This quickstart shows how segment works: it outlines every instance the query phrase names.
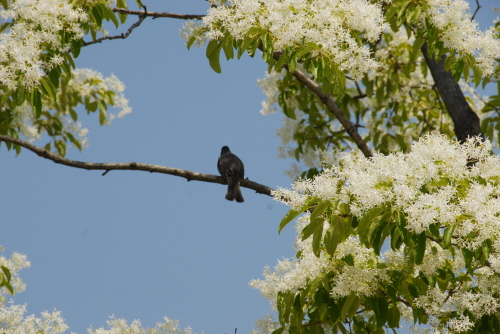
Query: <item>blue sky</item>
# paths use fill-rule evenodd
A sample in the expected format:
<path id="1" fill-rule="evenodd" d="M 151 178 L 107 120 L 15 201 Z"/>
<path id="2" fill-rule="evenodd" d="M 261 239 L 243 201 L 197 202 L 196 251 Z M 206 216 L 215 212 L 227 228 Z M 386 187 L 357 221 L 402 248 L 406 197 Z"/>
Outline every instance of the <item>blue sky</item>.
<path id="1" fill-rule="evenodd" d="M 279 258 L 293 256 L 294 229 L 290 225 L 278 236 L 277 227 L 288 208 L 269 197 L 243 188 L 244 204 L 224 200 L 226 186 L 187 180 L 172 176 L 135 171 L 112 171 L 103 177 L 101 171 L 89 171 L 57 165 L 24 149 L 18 158 L 2 145 L 0 152 L 2 179 L 2 231 L 0 242 L 8 258 L 13 251 L 26 254 L 33 266 L 20 272 L 28 290 L 15 296 L 15 303 L 28 305 L 28 314 L 60 309 L 71 331 L 84 334 L 89 326 L 102 327 L 111 314 L 131 321 L 138 318 L 146 327 L 153 327 L 166 316 L 180 320 L 181 327 L 190 326 L 195 332 L 218 333 L 248 333 L 258 318 L 269 312 L 268 302 L 247 285 L 250 280 L 260 277 L 265 265 L 273 266 Z M 78 67 L 95 69 L 106 75 L 114 74 L 124 82 L 133 113 L 122 119 L 117 119 L 108 127 L 99 127 L 97 117 L 81 114 L 80 120 L 89 130 L 90 146 L 81 153 L 76 149 L 68 151 L 67 158 L 95 162 L 138 162 L 168 166 L 217 175 L 216 161 L 224 144 L 244 161 L 246 176 L 251 180 L 274 188 L 290 186 L 290 180 L 284 173 L 291 162 L 277 158 L 279 141 L 275 134 L 283 116 L 278 114 L 263 117 L 259 112 L 264 96 L 255 81 L 263 77 L 267 68 L 257 55 L 254 60 L 246 56 L 240 60 L 222 61 L 222 74 L 212 72 L 203 49 L 192 48 L 189 52 L 179 34 L 182 20 L 149 18 L 125 40 L 108 41 L 83 48 L 77 62 Z M 166 1 L 145 3 L 149 10 L 202 15 L 209 8 L 206 1 Z M 494 0 L 485 0 L 480 15 L 494 16 L 489 8 Z M 125 31 L 137 18 L 131 16 L 119 32 Z"/>

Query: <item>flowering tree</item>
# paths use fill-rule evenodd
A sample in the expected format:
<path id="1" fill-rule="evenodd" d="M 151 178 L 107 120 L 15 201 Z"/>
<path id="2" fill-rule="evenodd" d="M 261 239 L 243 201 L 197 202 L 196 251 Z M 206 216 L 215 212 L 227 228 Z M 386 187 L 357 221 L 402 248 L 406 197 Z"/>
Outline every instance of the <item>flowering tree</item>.
<path id="1" fill-rule="evenodd" d="M 139 1 L 139 11 L 129 10 L 125 1 L 3 0 L 1 14 L 3 19 L 0 64 L 0 140 L 19 152 L 22 146 L 48 159 L 77 168 L 110 170 L 127 169 L 161 172 L 203 181 L 223 183 L 220 177 L 179 170 L 174 168 L 140 164 L 92 164 L 64 159 L 68 142 L 82 150 L 86 143 L 85 132 L 78 122 L 77 106 L 82 104 L 88 113 L 98 112 L 101 125 L 114 119 L 106 110 L 112 106 L 121 108 L 118 117 L 130 112 L 120 80 L 87 70 L 75 69 L 73 60 L 89 44 L 127 37 L 147 16 L 189 19 L 183 31 L 188 47 L 204 45 L 211 68 L 221 73 L 220 55 L 230 58 L 260 54 L 269 67 L 269 74 L 259 82 L 268 98 L 263 104 L 263 114 L 281 109 L 286 118 L 279 132 L 283 141 L 282 154 L 305 164 L 291 172 L 302 177 L 291 190 L 274 190 L 273 195 L 292 207 L 281 223 L 280 230 L 299 215 L 297 247 L 297 259 L 280 262 L 274 271 L 267 269 L 262 280 L 253 281 L 278 312 L 278 324 L 263 325 L 267 332 L 320 333 L 327 331 L 378 333 L 408 325 L 414 331 L 455 332 L 500 332 L 498 299 L 500 266 L 499 220 L 500 166 L 490 147 L 498 146 L 500 123 L 500 94 L 481 99 L 476 87 L 496 84 L 500 88 L 500 24 L 481 32 L 464 0 L 399 0 L 389 1 L 345 0 L 213 0 L 207 15 L 189 15 L 151 12 Z M 103 36 L 102 22 L 124 23 L 128 14 L 139 18 L 122 36 Z M 270 195 L 272 189 L 244 179 L 242 185 Z M 5 265 L 0 283 L 12 292 L 9 269 Z M 39 139 L 45 133 L 50 139 L 43 149 L 26 142 Z M 118 320 L 109 324 L 121 331 L 133 330 Z"/>

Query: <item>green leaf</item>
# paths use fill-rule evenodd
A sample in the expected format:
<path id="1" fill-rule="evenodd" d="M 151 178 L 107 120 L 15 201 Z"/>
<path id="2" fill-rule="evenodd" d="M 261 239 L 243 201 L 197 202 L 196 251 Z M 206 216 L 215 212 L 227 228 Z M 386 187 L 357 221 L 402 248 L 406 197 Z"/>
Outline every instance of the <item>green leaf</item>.
<path id="1" fill-rule="evenodd" d="M 99 119 L 100 125 L 104 125 L 106 123 L 107 117 L 106 108 L 99 108 Z M 101 101 L 100 105 L 105 104 L 103 103 L 105 102 Z"/>
<path id="2" fill-rule="evenodd" d="M 44 77 L 40 79 L 41 85 L 41 86 L 43 93 L 49 97 L 51 101 L 55 103 L 56 101 L 56 90 L 54 86 L 50 80 L 48 78 Z"/>
<path id="3" fill-rule="evenodd" d="M 240 59 L 242 55 L 248 48 L 253 41 L 254 39 L 254 37 L 250 36 L 250 32 L 245 38 L 243 41 L 243 42 L 238 51 L 237 58 Z"/>
<path id="4" fill-rule="evenodd" d="M 484 256 L 487 259 L 491 253 L 492 251 L 492 243 L 490 239 L 486 239 L 483 243 L 482 248 Z"/>
<path id="5" fill-rule="evenodd" d="M 340 231 L 338 231 L 342 224 L 338 224 L 337 226 L 330 226 L 328 230 L 325 233 L 324 240 L 325 251 L 326 249 L 327 253 L 333 256 L 339 243 L 341 239 L 341 235 Z M 338 219 L 340 222 L 340 217 L 336 216 Z"/>
<path id="6" fill-rule="evenodd" d="M 445 249 L 449 248 L 451 244 L 451 240 L 454 230 L 455 226 L 453 225 L 449 225 L 451 226 L 446 227 L 444 231 L 442 246 Z"/>
<path id="7" fill-rule="evenodd" d="M 67 132 L 66 135 L 75 146 L 81 151 L 82 151 L 82 147 L 80 141 L 75 138 L 71 133 Z"/>
<path id="8" fill-rule="evenodd" d="M 331 301 L 327 304 L 327 309 L 330 316 L 330 320 L 334 323 L 337 321 L 341 313 L 341 311 L 338 305 L 335 303 Z"/>
<path id="9" fill-rule="evenodd" d="M 370 230 L 369 229 L 370 225 L 374 218 L 382 214 L 386 209 L 385 207 L 377 207 L 370 209 L 360 220 L 357 228 L 359 237 L 361 243 L 366 244 L 367 242 L 366 232 Z"/>
<path id="10" fill-rule="evenodd" d="M 71 42 L 71 50 L 74 58 L 77 58 L 79 55 L 83 44 L 83 40 L 80 38 L 78 39 L 73 39 Z"/>
<path id="11" fill-rule="evenodd" d="M 100 7 L 100 5 L 97 5 L 92 8 L 92 13 L 94 17 L 98 28 L 101 28 L 102 26 L 103 15 L 102 10 Z"/>
<path id="12" fill-rule="evenodd" d="M 42 109 L 42 103 L 41 94 L 39 90 L 35 88 L 32 93 L 32 97 L 31 104 L 33 108 L 35 115 L 36 118 L 40 118 Z"/>
<path id="13" fill-rule="evenodd" d="M 1 268 L 4 274 L 7 279 L 7 281 L 10 281 L 11 279 L 11 274 L 9 268 L 3 265 L 2 264 Z"/>
<path id="14" fill-rule="evenodd" d="M 288 212 L 282 220 L 279 226 L 278 233 L 280 233 L 283 228 L 290 222 L 302 213 L 307 209 L 309 208 L 308 204 L 297 209 L 292 209 L 288 211 Z"/>
<path id="15" fill-rule="evenodd" d="M 274 68 L 275 68 L 276 71 L 280 71 L 284 64 L 286 59 L 286 56 L 283 52 L 277 61 Z"/>
<path id="16" fill-rule="evenodd" d="M 297 52 L 296 56 L 299 60 L 300 59 L 306 54 L 315 49 L 317 47 L 313 44 L 309 44 L 307 47 L 303 48 L 299 51 Z"/>
<path id="17" fill-rule="evenodd" d="M 342 262 L 343 261 L 350 266 L 354 266 L 354 259 L 352 255 L 353 254 L 349 254 L 345 256 L 342 258 Z"/>
<path id="18" fill-rule="evenodd" d="M 313 253 L 314 253 L 316 257 L 320 257 L 320 249 L 322 237 L 323 225 L 321 223 L 315 231 L 313 237 L 313 244 L 312 242 Z"/>
<path id="19" fill-rule="evenodd" d="M 391 306 L 388 310 L 388 326 L 391 328 L 399 328 L 400 318 L 400 312 L 396 304 L 392 304 L 392 308 Z"/>
<path id="20" fill-rule="evenodd" d="M 20 85 L 15 92 L 15 102 L 17 106 L 19 106 L 24 102 L 26 98 L 25 93 L 25 87 L 24 85 Z"/>
<path id="21" fill-rule="evenodd" d="M 340 319 L 344 319 L 346 316 L 349 310 L 353 304 L 356 299 L 356 295 L 352 293 L 347 297 L 347 298 L 342 307 L 341 316 L 340 314 Z"/>
<path id="22" fill-rule="evenodd" d="M 426 236 L 425 231 L 421 233 L 416 235 L 416 234 L 412 235 L 413 242 L 414 248 L 413 247 L 414 255 L 414 260 L 417 265 L 421 264 L 423 260 L 425 254 L 426 244 L 427 237 Z"/>
<path id="23" fill-rule="evenodd" d="M 224 40 L 222 43 L 224 52 L 227 60 L 234 58 L 233 39 L 234 38 L 230 35 L 228 35 Z"/>
<path id="24" fill-rule="evenodd" d="M 65 142 L 61 140 L 57 140 L 56 142 L 55 140 L 54 146 L 55 146 L 57 150 L 59 155 L 63 157 L 65 156 L 66 150 L 66 146 Z"/>
<path id="25" fill-rule="evenodd" d="M 302 231 L 301 234 L 302 240 L 304 240 L 311 236 L 317 229 L 323 226 L 324 222 L 324 218 L 320 217 L 315 219 L 311 219 L 311 222 L 307 225 L 305 227 Z"/>
<path id="26" fill-rule="evenodd" d="M 297 63 L 297 59 L 298 60 L 296 56 L 292 54 L 291 58 L 290 56 L 287 62 L 288 64 L 288 68 L 291 74 L 292 72 L 292 75 L 294 71 L 295 71 Z"/>
<path id="27" fill-rule="evenodd" d="M 217 73 L 221 73 L 220 60 L 220 43 L 216 40 L 211 40 L 208 44 L 207 46 L 206 55 L 209 60 L 209 63 L 213 70 Z"/>
<path id="28" fill-rule="evenodd" d="M 417 36 L 415 40 L 413 45 L 412 56 L 410 60 L 411 61 L 415 61 L 419 54 L 420 54 L 420 50 L 424 43 L 425 43 L 426 39 L 422 37 L 418 36 Z"/>
<path id="29" fill-rule="evenodd" d="M 196 36 L 191 36 L 187 42 L 187 49 L 189 50 L 192 45 L 196 40 L 197 39 Z"/>
<path id="30" fill-rule="evenodd" d="M 2 5 L 4 8 L 4 9 L 8 10 L 9 8 L 9 4 L 8 0 L 1 0 Z"/>
<path id="31" fill-rule="evenodd" d="M 440 238 L 440 234 L 438 224 L 436 223 L 429 225 L 429 231 L 431 232 L 432 236 L 438 239 Z"/>
<path id="32" fill-rule="evenodd" d="M 285 327 L 283 326 L 273 331 L 271 334 L 281 334 L 285 329 Z"/>
<path id="33" fill-rule="evenodd" d="M 386 22 L 387 21 L 389 21 L 397 11 L 399 5 L 397 4 L 391 4 L 391 5 L 387 11 L 385 15 Z"/>
<path id="34" fill-rule="evenodd" d="M 465 264 L 465 268 L 469 269 L 467 270 L 471 269 L 471 267 L 472 261 L 474 257 L 474 253 L 468 249 L 466 248 L 462 248 L 461 250 L 464 258 Z"/>
<path id="35" fill-rule="evenodd" d="M 380 298 L 376 298 L 376 303 L 378 307 L 378 310 L 379 314 L 377 317 L 377 325 L 378 327 L 382 327 L 388 320 L 388 305 L 387 301 L 383 298 L 379 297 Z"/>
<path id="36" fill-rule="evenodd" d="M 320 202 L 317 206 L 315 206 L 312 210 L 312 212 L 310 217 L 310 221 L 316 220 L 324 211 L 330 207 L 331 202 L 328 200 Z"/>

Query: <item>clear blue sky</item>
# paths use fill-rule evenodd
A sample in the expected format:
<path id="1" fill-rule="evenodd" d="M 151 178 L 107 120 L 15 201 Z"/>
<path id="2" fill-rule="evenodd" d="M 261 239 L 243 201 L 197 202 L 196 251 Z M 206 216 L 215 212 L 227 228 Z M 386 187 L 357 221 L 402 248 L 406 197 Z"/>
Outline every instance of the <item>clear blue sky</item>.
<path id="1" fill-rule="evenodd" d="M 33 265 L 20 273 L 28 288 L 14 298 L 16 304 L 28 303 L 28 314 L 59 309 L 73 332 L 84 333 L 89 326 L 102 327 L 111 314 L 131 321 L 138 318 L 146 327 L 153 327 L 166 316 L 179 320 L 182 328 L 189 326 L 196 332 L 211 334 L 248 333 L 258 318 L 269 312 L 268 302 L 247 285 L 251 279 L 260 277 L 265 265 L 273 266 L 279 258 L 293 256 L 292 242 L 295 234 L 292 225 L 277 235 L 278 224 L 288 208 L 271 198 L 243 188 L 245 202 L 241 204 L 224 200 L 225 186 L 186 180 L 173 176 L 135 171 L 112 171 L 103 177 L 101 171 L 89 171 L 57 165 L 24 149 L 18 158 L 2 145 L 0 152 L 2 178 L 2 232 L 0 240 L 8 257 L 14 251 L 26 254 Z M 149 18 L 125 40 L 106 41 L 101 44 L 85 47 L 77 61 L 78 67 L 95 69 L 107 76 L 113 73 L 124 82 L 133 113 L 107 127 L 99 127 L 97 117 L 82 114 L 80 120 L 89 130 L 90 146 L 80 154 L 76 149 L 68 152 L 67 158 L 95 162 L 142 162 L 179 168 L 205 173 L 217 174 L 216 163 L 222 145 L 228 145 L 245 163 L 246 177 L 269 187 L 290 186 L 290 180 L 284 174 L 290 163 L 277 157 L 279 140 L 274 133 L 281 123 L 282 115 L 261 116 L 259 110 L 264 96 L 255 81 L 263 77 L 267 67 L 258 56 L 222 62 L 222 74 L 213 73 L 202 49 L 187 50 L 179 34 L 183 20 Z M 149 10 L 191 14 L 205 14 L 208 6 L 206 1 L 146 1 Z M 495 0 L 485 0 L 480 14 L 493 16 L 491 8 Z M 119 32 L 125 31 L 137 18 L 131 16 Z"/>

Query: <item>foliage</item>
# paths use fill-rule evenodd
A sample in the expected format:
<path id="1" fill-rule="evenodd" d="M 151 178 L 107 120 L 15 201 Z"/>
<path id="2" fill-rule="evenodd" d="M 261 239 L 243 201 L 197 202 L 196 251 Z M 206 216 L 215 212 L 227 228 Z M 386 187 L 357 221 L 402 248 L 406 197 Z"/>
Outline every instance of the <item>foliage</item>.
<path id="1" fill-rule="evenodd" d="M 106 112 L 109 105 L 123 108 L 122 115 L 131 111 L 122 95 L 124 87 L 115 76 L 104 80 L 99 73 L 75 70 L 74 58 L 78 57 L 84 42 L 83 37 L 88 34 L 95 40 L 102 29 L 103 21 L 111 21 L 118 27 L 118 19 L 107 0 L 92 1 L 80 0 L 71 1 L 57 0 L 38 1 L 34 0 L 2 0 L 0 14 L 5 22 L 1 25 L 0 89 L 2 96 L 0 100 L 0 133 L 17 138 L 21 135 L 30 140 L 40 139 L 43 134 L 48 135 L 52 142 L 46 145 L 46 149 L 56 148 L 57 152 L 63 156 L 68 142 L 80 149 L 86 144 L 85 133 L 77 122 L 76 106 L 83 105 L 88 113 L 99 111 L 100 124 L 106 124 L 110 119 Z M 9 149 L 14 147 L 19 154 L 21 147 L 7 143 Z"/>
<path id="2" fill-rule="evenodd" d="M 476 139 L 462 145 L 440 136 L 426 136 L 412 145 L 410 153 L 378 154 L 369 160 L 357 153 L 350 153 L 342 156 L 338 165 L 327 166 L 319 176 L 295 182 L 293 190 L 279 190 L 275 195 L 292 207 L 280 226 L 280 230 L 302 212 L 307 211 L 298 224 L 297 259 L 281 261 L 274 270 L 266 270 L 263 280 L 256 280 L 251 283 L 278 309 L 281 326 L 275 333 L 286 330 L 290 333 L 322 333 L 328 330 L 345 333 L 385 333 L 387 329 L 396 329 L 412 323 L 425 326 L 432 332 L 489 332 L 499 332 L 500 254 L 500 161 L 491 152 L 490 143 Z M 467 167 L 467 161 L 476 161 L 474 167 Z"/>

